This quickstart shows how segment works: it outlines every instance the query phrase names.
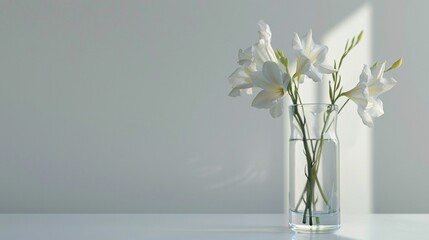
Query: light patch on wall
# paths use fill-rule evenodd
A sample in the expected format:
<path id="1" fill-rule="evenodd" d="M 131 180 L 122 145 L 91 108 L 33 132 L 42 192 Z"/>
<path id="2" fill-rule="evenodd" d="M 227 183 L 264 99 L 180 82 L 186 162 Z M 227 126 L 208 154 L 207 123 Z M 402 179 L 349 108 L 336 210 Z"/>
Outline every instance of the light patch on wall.
<path id="1" fill-rule="evenodd" d="M 337 131 L 340 143 L 341 193 L 341 208 L 342 212 L 351 213 L 369 213 L 373 211 L 372 196 L 372 130 L 364 125 L 357 113 L 357 107 L 353 102 L 349 102 L 339 115 Z M 364 30 L 364 37 L 357 47 L 353 50 L 344 61 L 340 72 L 343 78 L 344 92 L 355 86 L 359 80 L 359 76 L 362 70 L 364 64 L 370 65 L 372 62 L 371 50 L 372 28 L 372 8 L 369 3 L 365 3 L 352 14 L 328 31 L 323 37 L 321 42 L 329 47 L 328 55 L 325 62 L 332 66 L 334 59 L 339 60 L 343 52 L 347 39 L 357 35 L 362 30 Z M 301 95 L 305 102 L 329 102 L 328 89 L 328 80 L 331 76 L 325 76 L 325 81 L 315 84 L 311 79 L 306 79 L 305 83 L 301 89 Z M 288 142 L 289 134 L 289 118 L 288 113 L 286 110 L 284 133 L 286 143 Z M 288 189 L 288 167 L 285 163 L 285 199 L 287 199 Z M 340 108 L 346 99 L 339 99 L 338 104 Z M 288 151 L 287 143 L 284 156 L 286 163 Z M 285 209 L 288 209 L 287 202 L 285 200 Z M 291 69 L 295 69 L 294 65 Z"/>
<path id="2" fill-rule="evenodd" d="M 357 113 L 357 107 L 353 102 L 349 102 L 339 116 L 338 129 L 337 129 L 340 141 L 341 189 L 341 208 L 343 212 L 356 213 L 365 213 L 372 212 L 373 208 L 372 199 L 372 151 L 372 139 L 373 131 L 364 125 Z M 365 3 L 362 7 L 358 8 L 355 12 L 332 29 L 326 33 L 322 41 L 331 48 L 326 61 L 333 62 L 333 58 L 337 59 L 341 56 L 344 49 L 346 39 L 357 35 L 362 30 L 364 30 L 364 37 L 357 47 L 349 54 L 344 62 L 341 70 L 343 86 L 345 91 L 349 90 L 357 84 L 361 72 L 364 64 L 372 65 L 371 47 L 372 43 L 372 7 L 369 3 Z"/>

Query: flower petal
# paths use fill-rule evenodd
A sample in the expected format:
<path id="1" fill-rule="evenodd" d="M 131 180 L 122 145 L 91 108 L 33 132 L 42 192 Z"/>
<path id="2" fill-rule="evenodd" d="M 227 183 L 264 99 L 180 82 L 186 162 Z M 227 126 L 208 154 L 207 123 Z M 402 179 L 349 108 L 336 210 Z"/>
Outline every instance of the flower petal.
<path id="1" fill-rule="evenodd" d="M 270 108 L 270 113 L 273 118 L 276 118 L 281 116 L 283 112 L 283 98 L 282 98 L 278 100 L 277 100 L 274 105 Z"/>
<path id="2" fill-rule="evenodd" d="M 393 77 L 389 77 L 391 78 L 382 78 L 380 82 L 384 84 L 384 92 L 389 90 L 395 86 L 397 82 Z"/>
<path id="3" fill-rule="evenodd" d="M 240 89 L 240 91 L 242 94 L 251 95 L 253 94 L 253 88 L 246 88 L 244 89 Z"/>
<path id="4" fill-rule="evenodd" d="M 239 85 L 244 84 L 252 83 L 250 76 L 250 72 L 245 68 L 239 67 L 241 68 L 238 68 L 230 75 L 228 79 L 233 88 L 234 88 Z"/>
<path id="5" fill-rule="evenodd" d="M 288 88 L 289 84 L 291 80 L 290 76 L 288 75 L 290 74 L 283 74 L 283 88 L 285 91 L 285 93 Z"/>
<path id="6" fill-rule="evenodd" d="M 234 87 L 234 88 L 241 89 L 246 89 L 254 87 L 253 83 L 242 83 L 244 84 L 240 84 Z"/>
<path id="7" fill-rule="evenodd" d="M 385 92 L 389 90 L 395 86 L 397 82 L 394 78 L 382 78 L 378 80 L 380 81 L 374 81 L 374 83 L 370 84 L 369 87 L 370 96 L 372 96 L 376 97 Z"/>
<path id="8" fill-rule="evenodd" d="M 383 105 L 382 101 L 378 98 L 371 98 L 368 105 L 367 110 L 367 112 L 371 115 L 369 116 L 373 117 L 373 118 L 382 116 L 384 114 Z"/>
<path id="9" fill-rule="evenodd" d="M 367 126 L 372 128 L 373 126 L 373 120 L 369 113 L 366 111 L 364 107 L 360 106 L 358 106 L 358 113 L 362 120 L 365 125 L 367 125 Z"/>
<path id="10" fill-rule="evenodd" d="M 275 53 L 270 44 L 265 41 L 266 40 L 260 39 L 256 45 L 255 43 L 252 47 L 252 52 L 256 66 L 258 70 L 262 69 L 262 65 L 266 62 L 269 61 L 278 62 L 277 57 L 276 59 Z"/>
<path id="11" fill-rule="evenodd" d="M 263 66 L 263 70 L 262 70 L 264 75 L 267 79 L 268 80 L 278 86 L 283 84 L 283 80 L 281 71 L 277 63 L 268 61 L 269 62 L 265 62 Z"/>
<path id="12" fill-rule="evenodd" d="M 312 30 L 313 29 L 310 29 L 308 33 L 303 37 L 303 41 L 302 42 L 304 49 L 308 57 L 309 57 L 308 54 L 309 55 L 313 48 Z"/>
<path id="13" fill-rule="evenodd" d="M 315 82 L 318 82 L 322 80 L 323 76 L 323 74 L 319 71 L 320 70 L 314 67 L 312 65 L 309 70 L 310 71 L 307 71 L 306 75 L 310 78 Z"/>
<path id="14" fill-rule="evenodd" d="M 303 49 L 302 45 L 301 40 L 296 32 L 295 34 L 294 32 L 294 37 L 292 45 L 294 50 L 301 50 Z"/>
<path id="15" fill-rule="evenodd" d="M 368 83 L 372 75 L 370 68 L 366 65 L 364 65 L 363 69 L 360 76 L 360 82 L 363 83 Z"/>
<path id="16" fill-rule="evenodd" d="M 365 108 L 368 104 L 368 89 L 365 84 L 359 83 L 357 86 L 349 91 L 345 92 L 344 95 L 349 98 L 357 104 Z"/>
<path id="17" fill-rule="evenodd" d="M 263 89 L 265 89 L 274 90 L 276 87 L 275 83 L 272 82 L 266 78 L 262 71 L 258 71 L 250 74 L 250 77 L 254 85 Z"/>
<path id="18" fill-rule="evenodd" d="M 259 34 L 260 34 L 260 38 L 264 39 L 265 41 L 270 42 L 271 38 L 271 33 L 270 28 L 268 24 L 266 24 L 264 20 L 259 20 L 258 23 L 260 29 Z"/>
<path id="19" fill-rule="evenodd" d="M 296 75 L 300 76 L 301 75 L 306 74 L 310 69 L 311 65 L 310 60 L 306 57 L 302 55 L 298 55 L 297 58 Z"/>
<path id="20" fill-rule="evenodd" d="M 249 47 L 244 50 L 240 49 L 238 55 L 238 62 L 241 66 L 242 65 L 246 66 L 251 64 L 253 56 L 252 55 L 252 47 Z"/>
<path id="21" fill-rule="evenodd" d="M 386 62 L 382 62 L 384 63 L 378 63 L 373 67 L 371 69 L 372 77 L 373 75 L 374 79 L 380 79 L 382 78 L 384 73 L 385 67 Z"/>
<path id="22" fill-rule="evenodd" d="M 318 64 L 318 66 L 317 66 L 320 71 L 321 72 L 325 74 L 331 74 L 336 72 L 337 70 L 331 66 L 330 66 L 326 64 Z"/>
<path id="23" fill-rule="evenodd" d="M 267 108 L 267 109 L 272 107 L 276 101 L 278 99 L 281 97 L 273 92 L 265 90 L 261 90 L 256 96 L 252 103 L 252 106 L 258 108 Z"/>
<path id="24" fill-rule="evenodd" d="M 313 47 L 309 53 L 309 57 L 313 63 L 317 62 L 318 63 L 322 63 L 325 59 L 328 49 L 326 45 L 313 44 Z"/>
<path id="25" fill-rule="evenodd" d="M 229 92 L 229 96 L 234 97 L 241 96 L 241 94 L 251 95 L 253 92 L 252 90 L 253 84 L 249 83 L 246 84 L 238 85 L 232 89 L 230 93 Z"/>
<path id="26" fill-rule="evenodd" d="M 236 88 L 233 88 L 230 92 L 228 96 L 232 97 L 236 97 L 241 96 L 241 94 L 240 89 Z"/>

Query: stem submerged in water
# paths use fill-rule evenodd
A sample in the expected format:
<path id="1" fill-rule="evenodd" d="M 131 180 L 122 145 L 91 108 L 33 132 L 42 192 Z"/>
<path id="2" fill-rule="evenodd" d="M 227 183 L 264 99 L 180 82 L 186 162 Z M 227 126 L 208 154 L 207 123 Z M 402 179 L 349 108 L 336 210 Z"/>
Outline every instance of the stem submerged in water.
<path id="1" fill-rule="evenodd" d="M 325 114 L 323 120 L 323 128 L 314 145 L 313 143 L 314 139 L 310 135 L 308 123 L 305 115 L 303 106 L 301 104 L 302 112 L 302 116 L 297 108 L 293 113 L 293 117 L 296 121 L 301 134 L 302 134 L 304 153 L 306 161 L 306 177 L 307 181 L 300 198 L 295 207 L 295 211 L 298 211 L 300 205 L 303 201 L 305 205 L 303 216 L 302 223 L 307 225 L 307 219 L 310 226 L 321 224 L 320 223 L 320 218 L 313 215 L 317 212 L 316 205 L 318 200 L 315 193 L 316 189 L 319 190 L 321 198 L 322 198 L 324 203 L 328 208 L 331 213 L 332 208 L 324 192 L 318 177 L 318 173 L 323 151 L 325 139 L 325 135 L 333 124 L 334 120 L 330 118 L 331 114 L 335 110 L 329 110 Z M 312 220 L 315 216 L 315 221 Z"/>

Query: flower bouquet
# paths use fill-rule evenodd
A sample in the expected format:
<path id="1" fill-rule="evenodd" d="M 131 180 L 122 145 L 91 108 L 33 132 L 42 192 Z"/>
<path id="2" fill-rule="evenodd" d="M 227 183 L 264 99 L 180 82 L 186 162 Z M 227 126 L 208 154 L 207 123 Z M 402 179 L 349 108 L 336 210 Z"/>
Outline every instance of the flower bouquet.
<path id="1" fill-rule="evenodd" d="M 376 62 L 370 66 L 364 65 L 358 82 L 354 88 L 344 91 L 340 71 L 344 61 L 351 51 L 362 41 L 363 31 L 345 43 L 344 51 L 338 61 L 334 60 L 332 65 L 324 63 L 328 48 L 324 45 L 314 43 L 311 29 L 302 39 L 295 33 L 293 41 L 293 49 L 296 56 L 296 70 L 291 71 L 288 59 L 281 50 L 274 51 L 271 45 L 271 33 L 270 28 L 262 19 L 259 23 L 259 40 L 251 46 L 238 52 L 238 61 L 239 67 L 229 76 L 229 81 L 232 86 L 229 96 L 235 97 L 245 94 L 251 94 L 260 88 L 251 105 L 256 108 L 269 109 L 271 116 L 275 118 L 280 117 L 283 113 L 284 97 L 288 96 L 293 104 L 289 108 L 291 128 L 291 135 L 289 144 L 289 227 L 293 230 L 299 232 L 329 232 L 340 228 L 339 187 L 339 145 L 336 133 L 336 123 L 337 117 L 350 100 L 358 105 L 357 112 L 366 126 L 373 127 L 373 119 L 384 114 L 382 102 L 379 97 L 383 93 L 389 90 L 396 84 L 396 80 L 390 77 L 386 79 L 383 74 L 399 67 L 403 63 L 401 58 L 386 69 L 386 62 Z M 300 94 L 300 86 L 304 84 L 306 78 L 311 78 L 314 82 L 329 81 L 326 90 L 329 94 L 329 103 L 304 103 Z M 341 107 L 336 106 L 341 101 Z"/>

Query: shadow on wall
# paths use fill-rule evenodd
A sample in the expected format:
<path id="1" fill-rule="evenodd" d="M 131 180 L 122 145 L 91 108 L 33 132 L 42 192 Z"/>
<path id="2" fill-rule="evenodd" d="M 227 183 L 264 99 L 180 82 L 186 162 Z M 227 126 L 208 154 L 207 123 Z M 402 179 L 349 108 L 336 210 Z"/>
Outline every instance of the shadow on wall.
<path id="1" fill-rule="evenodd" d="M 374 54 L 383 58 L 392 59 L 403 57 L 404 63 L 400 69 L 392 74 L 398 82 L 395 88 L 383 97 L 386 114 L 376 121 L 374 140 L 374 159 L 373 163 L 374 187 L 374 210 L 379 213 L 429 213 L 429 191 L 427 191 L 427 179 L 429 164 L 426 144 L 429 131 L 427 124 L 429 120 L 429 99 L 427 89 L 429 89 L 429 81 L 427 81 L 427 54 L 429 50 L 429 44 L 421 44 L 420 40 L 429 38 L 429 29 L 422 26 L 428 19 L 427 9 L 429 8 L 429 1 L 399 1 L 393 5 L 388 1 L 373 1 L 374 8 L 377 15 L 374 28 Z"/>
<path id="2" fill-rule="evenodd" d="M 207 179 L 214 178 L 209 182 L 213 183 L 208 187 L 214 190 L 218 189 L 227 188 L 235 188 L 240 187 L 240 185 L 252 184 L 265 182 L 268 172 L 271 168 L 270 161 L 267 161 L 262 158 L 252 159 L 248 161 L 247 166 L 243 169 L 241 173 L 234 175 L 225 175 L 221 172 L 226 170 L 220 165 L 206 165 L 206 163 L 201 161 L 197 158 L 193 158 L 188 161 L 190 169 L 195 169 L 195 177 L 198 179 Z"/>

